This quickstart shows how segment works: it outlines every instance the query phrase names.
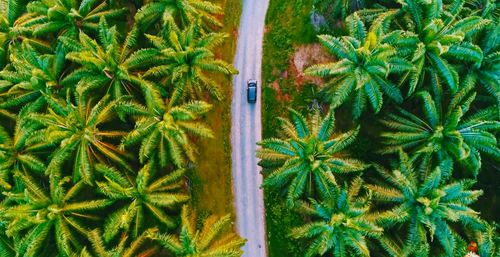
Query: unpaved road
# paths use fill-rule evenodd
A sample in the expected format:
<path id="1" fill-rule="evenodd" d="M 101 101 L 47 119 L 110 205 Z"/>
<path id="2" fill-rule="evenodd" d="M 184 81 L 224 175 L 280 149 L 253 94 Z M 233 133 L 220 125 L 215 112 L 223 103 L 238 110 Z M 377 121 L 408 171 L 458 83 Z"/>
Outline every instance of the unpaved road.
<path id="1" fill-rule="evenodd" d="M 266 12 L 268 5 L 268 0 L 243 0 L 243 8 L 238 35 L 237 49 L 234 64 L 239 71 L 239 75 L 234 76 L 233 83 L 232 116 L 232 125 L 231 132 L 233 189 L 235 197 L 237 228 L 240 235 L 248 240 L 243 249 L 245 253 L 242 257 L 263 257 L 267 256 L 264 202 L 262 190 L 259 188 L 262 182 L 262 178 L 255 153 L 256 149 L 256 142 L 261 141 L 261 77 L 262 47 Z M 258 79 L 258 98 L 255 104 L 247 103 L 246 83 L 247 79 Z"/>

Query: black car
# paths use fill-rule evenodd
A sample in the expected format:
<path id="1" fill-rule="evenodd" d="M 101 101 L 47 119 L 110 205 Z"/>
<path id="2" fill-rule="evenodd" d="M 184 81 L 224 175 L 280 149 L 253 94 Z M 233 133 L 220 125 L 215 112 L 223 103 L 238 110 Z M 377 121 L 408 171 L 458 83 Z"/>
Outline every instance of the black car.
<path id="1" fill-rule="evenodd" d="M 247 99 L 248 103 L 255 103 L 257 99 L 257 81 L 253 79 L 251 79 L 247 81 Z"/>

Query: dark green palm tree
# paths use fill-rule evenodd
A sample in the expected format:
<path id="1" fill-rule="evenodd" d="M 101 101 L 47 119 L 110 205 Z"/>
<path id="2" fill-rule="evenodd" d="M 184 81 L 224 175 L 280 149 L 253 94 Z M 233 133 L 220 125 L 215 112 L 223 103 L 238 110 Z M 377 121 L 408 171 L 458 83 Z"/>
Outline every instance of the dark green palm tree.
<path id="1" fill-rule="evenodd" d="M 25 11 L 25 2 L 21 0 L 1 0 L 0 3 L 0 69 L 9 63 L 9 59 L 10 51 L 18 47 L 20 42 L 24 42 L 29 43 L 38 48 L 50 51 L 51 47 L 48 43 L 31 37 L 33 30 L 24 26 L 25 23 L 29 24 L 32 19 L 31 15 L 26 14 L 22 15 Z"/>
<path id="2" fill-rule="evenodd" d="M 347 18 L 346 23 L 350 35 L 338 38 L 327 35 L 318 36 L 320 42 L 338 59 L 334 62 L 330 63 L 313 65 L 305 70 L 305 74 L 324 77 L 328 79 L 324 90 L 330 94 L 332 107 L 336 107 L 342 104 L 351 96 L 353 118 L 360 118 L 368 103 L 369 102 L 375 113 L 379 112 L 382 107 L 384 94 L 395 102 L 401 103 L 403 99 L 399 88 L 388 79 L 388 74 L 400 73 L 412 68 L 411 64 L 397 55 L 397 49 L 391 44 L 383 42 L 384 37 L 381 23 L 390 18 L 392 14 L 388 13 L 373 24 L 367 33 L 364 24 L 356 13 Z"/>
<path id="3" fill-rule="evenodd" d="M 245 240 L 240 238 L 236 233 L 229 231 L 232 229 L 230 216 L 219 217 L 212 215 L 205 220 L 201 229 L 198 229 L 196 216 L 192 212 L 186 204 L 182 210 L 181 218 L 182 222 L 182 226 L 179 235 L 152 233 L 148 236 L 155 240 L 172 253 L 176 257 L 202 257 L 206 256 L 223 257 L 238 257 L 242 256 L 243 252 L 240 248 L 245 244 Z"/>
<path id="4" fill-rule="evenodd" d="M 148 111 L 143 107 L 133 102 L 125 102 L 117 105 L 117 110 L 122 113 L 135 115 L 140 117 L 136 123 L 135 129 L 123 138 L 121 147 L 127 147 L 142 141 L 139 153 L 139 157 L 142 162 L 157 157 L 161 167 L 166 167 L 170 159 L 175 166 L 180 168 L 185 167 L 188 161 L 195 161 L 195 157 L 196 149 L 191 140 L 190 135 L 198 136 L 204 138 L 213 138 L 213 131 L 203 123 L 200 118 L 211 109 L 211 105 L 202 101 L 193 101 L 177 105 L 172 105 L 172 101 L 168 102 L 167 98 L 167 103 L 161 106 L 152 113 Z"/>
<path id="5" fill-rule="evenodd" d="M 474 100 L 476 93 L 472 91 L 474 85 L 470 83 L 457 92 L 444 109 L 441 97 L 438 93 L 434 98 L 425 90 L 417 94 L 422 100 L 422 115 L 416 115 L 400 108 L 399 114 L 389 114 L 381 122 L 391 130 L 381 134 L 385 147 L 382 152 L 397 152 L 400 147 L 407 150 L 414 159 L 420 159 L 422 162 L 420 166 L 423 171 L 428 172 L 431 165 L 438 163 L 446 163 L 447 168 L 441 167 L 443 173 L 450 175 L 452 161 L 459 161 L 476 175 L 481 165 L 481 154 L 485 154 L 496 160 L 500 160 L 500 152 L 494 132 L 500 130 L 500 122 L 493 118 L 498 116 L 497 109 L 493 107 L 483 109 L 474 113 L 469 112 L 471 104 Z"/>
<path id="6" fill-rule="evenodd" d="M 147 64 L 157 53 L 152 49 L 142 49 L 134 51 L 139 33 L 138 27 L 134 27 L 129 31 L 123 43 L 119 39 L 119 34 L 115 25 L 110 28 L 104 19 L 105 18 L 101 18 L 98 31 L 100 44 L 83 32 L 79 34 L 79 41 L 73 39 L 69 37 L 59 37 L 65 47 L 71 50 L 65 57 L 81 66 L 63 78 L 63 83 L 77 84 L 77 91 L 83 94 L 94 93 L 105 93 L 110 95 L 112 99 L 118 99 L 124 95 L 142 95 L 149 107 L 154 108 L 155 101 L 159 101 L 159 92 L 151 82 L 144 80 L 140 74 L 143 68 L 147 70 Z"/>
<path id="7" fill-rule="evenodd" d="M 400 163 L 392 172 L 376 165 L 378 173 L 383 177 L 385 182 L 374 185 L 367 185 L 368 189 L 372 191 L 374 198 L 381 203 L 391 205 L 390 209 L 377 214 L 379 223 L 385 228 L 391 228 L 395 227 L 402 228 L 406 235 L 404 247 L 398 248 L 391 244 L 383 244 L 391 256 L 409 256 L 413 253 L 419 256 L 429 256 L 429 244 L 436 238 L 447 256 L 452 256 L 456 247 L 455 237 L 457 233 L 449 226 L 453 223 L 478 230 L 482 229 L 483 225 L 476 211 L 468 207 L 482 194 L 482 190 L 468 190 L 474 183 L 469 180 L 458 180 L 454 182 L 447 182 L 439 167 L 435 167 L 425 178 L 419 178 L 418 173 L 414 168 L 414 164 L 404 152 L 400 151 Z"/>
<path id="8" fill-rule="evenodd" d="M 262 159 L 261 166 L 272 169 L 271 173 L 266 177 L 262 185 L 263 187 L 278 188 L 286 186 L 287 194 L 286 202 L 288 207 L 293 207 L 296 200 L 304 195 L 313 196 L 313 189 L 320 195 L 331 197 L 331 188 L 336 185 L 336 176 L 365 169 L 366 165 L 358 160 L 350 158 L 340 152 L 352 143 L 358 134 L 359 128 L 340 134 L 334 135 L 334 115 L 332 110 L 325 117 L 321 117 L 317 110 L 309 120 L 294 110 L 290 109 L 290 120 L 279 118 L 283 135 L 279 138 L 269 138 L 257 143 L 262 147 L 257 152 L 257 156 Z"/>
<path id="9" fill-rule="evenodd" d="M 134 179 L 124 173 L 121 173 L 110 167 L 99 164 L 96 166 L 96 170 L 103 175 L 106 182 L 97 182 L 100 191 L 110 199 L 121 202 L 125 202 L 125 204 L 109 215 L 104 225 L 103 239 L 107 242 L 111 241 L 121 230 L 128 233 L 130 231 L 133 238 L 137 238 L 145 229 L 145 220 L 151 220 L 149 216 L 153 217 L 158 223 L 166 226 L 171 229 L 176 227 L 174 219 L 167 214 L 166 210 L 172 210 L 181 203 L 186 202 L 190 197 L 179 190 L 183 187 L 184 170 L 178 170 L 153 180 L 159 172 L 155 171 L 159 168 L 153 163 L 148 161 L 137 173 Z"/>
<path id="10" fill-rule="evenodd" d="M 227 35 L 222 33 L 200 33 L 200 28 L 198 24 L 193 24 L 182 30 L 181 30 L 171 21 L 160 37 L 151 35 L 146 35 L 156 48 L 159 59 L 159 64 L 147 71 L 144 76 L 160 78 L 165 78 L 167 86 L 172 88 L 171 99 L 175 103 L 188 96 L 194 97 L 199 100 L 203 95 L 200 93 L 207 91 L 218 100 L 222 99 L 223 97 L 220 87 L 212 77 L 216 74 L 232 75 L 238 73 L 232 66 L 232 65 L 216 57 L 213 50 L 223 42 Z"/>
<path id="11" fill-rule="evenodd" d="M 126 161 L 127 154 L 113 145 L 109 140 L 113 138 L 118 138 L 127 134 L 123 131 L 107 130 L 101 126 L 111 121 L 116 117 L 114 108 L 117 101 L 109 101 L 108 95 L 96 103 L 92 99 L 87 101 L 82 95 L 77 98 L 78 102 L 76 106 L 69 102 L 56 108 L 51 107 L 47 114 L 30 114 L 28 119 L 41 124 L 46 127 L 42 131 L 47 136 L 46 141 L 59 146 L 52 156 L 46 172 L 47 174 L 60 169 L 62 164 L 67 160 L 71 158 L 73 166 L 73 181 L 83 180 L 85 183 L 92 184 L 94 180 L 94 167 L 96 162 L 105 163 L 114 162 L 131 171 L 130 164 Z"/>
<path id="12" fill-rule="evenodd" d="M 27 26 L 33 30 L 33 35 L 37 37 L 41 36 L 45 36 L 49 33 L 54 33 L 58 36 L 64 35 L 68 36 L 77 37 L 80 30 L 87 32 L 97 32 L 99 20 L 102 18 L 110 19 L 123 17 L 127 12 L 127 8 L 116 9 L 110 8 L 107 1 L 98 1 L 94 0 L 84 1 L 56 0 L 38 0 L 36 1 L 30 1 L 27 7 L 28 14 L 32 21 Z"/>
<path id="13" fill-rule="evenodd" d="M 134 240 L 128 243 L 128 236 L 125 235 L 121 237 L 117 245 L 113 248 L 108 250 L 105 243 L 102 238 L 100 229 L 96 229 L 91 231 L 88 237 L 91 243 L 92 247 L 88 249 L 85 246 L 80 253 L 72 255 L 72 257 L 134 257 L 138 256 L 143 257 L 149 257 L 153 255 L 158 252 L 158 247 L 143 247 L 147 241 L 147 235 L 148 235 L 157 231 L 154 229 L 149 229 L 142 234 Z"/>
<path id="14" fill-rule="evenodd" d="M 17 170 L 15 175 L 25 186 L 25 193 L 13 194 L 9 195 L 10 201 L 16 201 L 16 205 L 5 207 L 1 219 L 9 222 L 6 231 L 7 235 L 15 239 L 15 248 L 16 256 L 34 257 L 49 256 L 68 256 L 75 251 L 83 248 L 80 239 L 80 235 L 86 235 L 90 232 L 83 220 L 99 220 L 99 216 L 95 215 L 95 211 L 102 209 L 110 205 L 113 201 L 104 199 L 80 201 L 76 198 L 85 188 L 83 181 L 71 185 L 71 177 L 62 177 L 58 174 L 54 173 L 50 175 L 48 190 L 29 175 Z M 55 242 L 57 250 L 45 247 L 50 242 Z"/>
<path id="15" fill-rule="evenodd" d="M 485 29 L 481 36 L 476 39 L 478 45 L 480 46 L 484 56 L 481 62 L 478 62 L 473 65 L 469 65 L 465 64 L 460 66 L 460 72 L 465 74 L 464 79 L 468 83 L 472 83 L 479 87 L 484 88 L 486 92 L 494 98 L 497 102 L 500 115 L 500 21 L 495 24 L 492 24 Z M 500 9 L 500 3 L 498 8 Z"/>
<path id="16" fill-rule="evenodd" d="M 450 62 L 453 61 L 466 62 L 472 65 L 482 62 L 483 54 L 481 48 L 473 43 L 468 38 L 473 34 L 484 28 L 489 21 L 478 16 L 468 14 L 464 19 L 460 17 L 463 6 L 463 0 L 454 0 L 445 5 L 439 0 L 424 1 L 412 0 L 399 1 L 402 6 L 400 12 L 403 20 L 408 21 L 397 24 L 404 24 L 401 28 L 413 32 L 418 40 L 415 50 L 411 58 L 411 62 L 415 65 L 415 69 L 410 71 L 406 77 L 408 88 L 408 95 L 412 94 L 416 89 L 421 89 L 426 85 L 436 88 L 442 88 L 441 84 L 445 84 L 451 92 L 456 92 L 459 88 L 459 76 L 456 69 Z"/>
<path id="17" fill-rule="evenodd" d="M 359 195 L 362 184 L 362 180 L 358 178 L 354 180 L 352 184 L 336 190 L 336 195 L 321 202 L 311 200 L 311 206 L 304 205 L 302 208 L 313 220 L 309 223 L 293 229 L 290 235 L 297 239 L 309 239 L 308 250 L 304 254 L 305 257 L 321 256 L 329 255 L 337 257 L 358 256 L 370 256 L 370 251 L 367 242 L 367 238 L 377 238 L 382 235 L 383 229 L 379 227 L 368 219 L 366 215 L 370 208 L 369 197 Z"/>
<path id="18" fill-rule="evenodd" d="M 57 47 L 54 54 L 40 54 L 32 47 L 26 43 L 21 44 L 23 45 L 14 49 L 9 67 L 0 72 L 0 85 L 0 100 L 1 98 L 0 109 L 15 109 L 21 107 L 29 108 L 29 112 L 36 112 L 48 105 L 53 106 L 60 104 L 60 98 L 65 96 L 68 90 L 71 90 L 72 85 L 62 84 L 62 79 L 67 64 L 65 60 L 65 53 L 63 47 Z"/>
<path id="19" fill-rule="evenodd" d="M 0 188 L 7 190 L 12 189 L 14 180 L 12 179 L 11 175 L 16 172 L 43 174 L 47 167 L 43 160 L 38 157 L 37 152 L 51 147 L 52 145 L 43 141 L 44 135 L 39 133 L 35 133 L 35 130 L 40 127 L 20 120 L 16 123 L 12 137 L 7 130 L 0 126 Z"/>
<path id="20" fill-rule="evenodd" d="M 222 14 L 222 9 L 217 5 L 209 1 L 203 0 L 154 0 L 142 7 L 135 16 L 135 20 L 144 27 L 148 27 L 157 21 L 161 19 L 162 23 L 166 23 L 170 20 L 175 20 L 177 24 L 182 27 L 186 27 L 190 25 L 198 23 L 200 18 L 205 23 L 210 26 L 210 25 L 219 27 L 223 26 L 222 25 L 216 16 Z"/>

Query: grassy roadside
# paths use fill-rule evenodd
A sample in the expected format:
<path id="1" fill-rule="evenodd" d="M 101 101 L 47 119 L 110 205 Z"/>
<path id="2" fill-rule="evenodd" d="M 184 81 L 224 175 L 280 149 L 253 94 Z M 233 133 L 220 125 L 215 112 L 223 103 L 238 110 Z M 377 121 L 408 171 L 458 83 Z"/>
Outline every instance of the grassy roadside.
<path id="1" fill-rule="evenodd" d="M 234 216 L 232 185 L 231 166 L 231 151 L 230 138 L 231 116 L 232 78 L 223 76 L 217 76 L 213 79 L 222 86 L 225 97 L 222 101 L 213 103 L 215 108 L 207 115 L 206 120 L 208 124 L 214 131 L 214 138 L 202 140 L 198 141 L 199 153 L 197 164 L 195 169 L 188 172 L 192 191 L 192 199 L 195 209 L 202 215 L 213 214 L 222 215 L 230 213 Z M 224 8 L 225 17 L 223 17 L 224 25 L 221 31 L 229 34 L 224 44 L 217 48 L 216 55 L 230 63 L 233 63 L 234 55 L 236 50 L 237 32 L 241 12 L 242 4 L 242 0 L 217 0 L 215 2 Z"/>
<path id="2" fill-rule="evenodd" d="M 284 115 L 288 107 L 296 107 L 302 104 L 304 97 L 298 97 L 302 90 L 297 89 L 294 85 L 294 76 L 282 76 L 283 73 L 290 73 L 289 68 L 290 58 L 300 45 L 315 42 L 315 33 L 309 21 L 309 16 L 312 6 L 312 0 L 283 1 L 277 0 L 271 0 L 266 19 L 266 33 L 264 39 L 263 62 L 263 100 L 262 109 L 263 139 L 275 136 L 278 130 L 275 117 Z M 290 229 L 301 223 L 303 219 L 299 216 L 284 208 L 282 204 L 283 197 L 277 193 L 265 191 L 266 218 L 268 235 L 269 257 L 303 257 L 303 248 L 299 243 L 288 236 Z M 278 91 L 275 86 L 280 85 Z M 274 88 L 270 85 L 275 84 Z"/>

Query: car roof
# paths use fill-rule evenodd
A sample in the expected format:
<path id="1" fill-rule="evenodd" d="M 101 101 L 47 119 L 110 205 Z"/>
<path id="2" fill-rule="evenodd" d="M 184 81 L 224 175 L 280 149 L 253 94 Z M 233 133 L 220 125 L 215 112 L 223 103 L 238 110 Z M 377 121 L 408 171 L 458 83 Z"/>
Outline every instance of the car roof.
<path id="1" fill-rule="evenodd" d="M 251 87 L 253 88 L 249 88 L 248 94 L 248 98 L 252 100 L 256 98 L 256 92 L 257 92 L 255 87 Z"/>

